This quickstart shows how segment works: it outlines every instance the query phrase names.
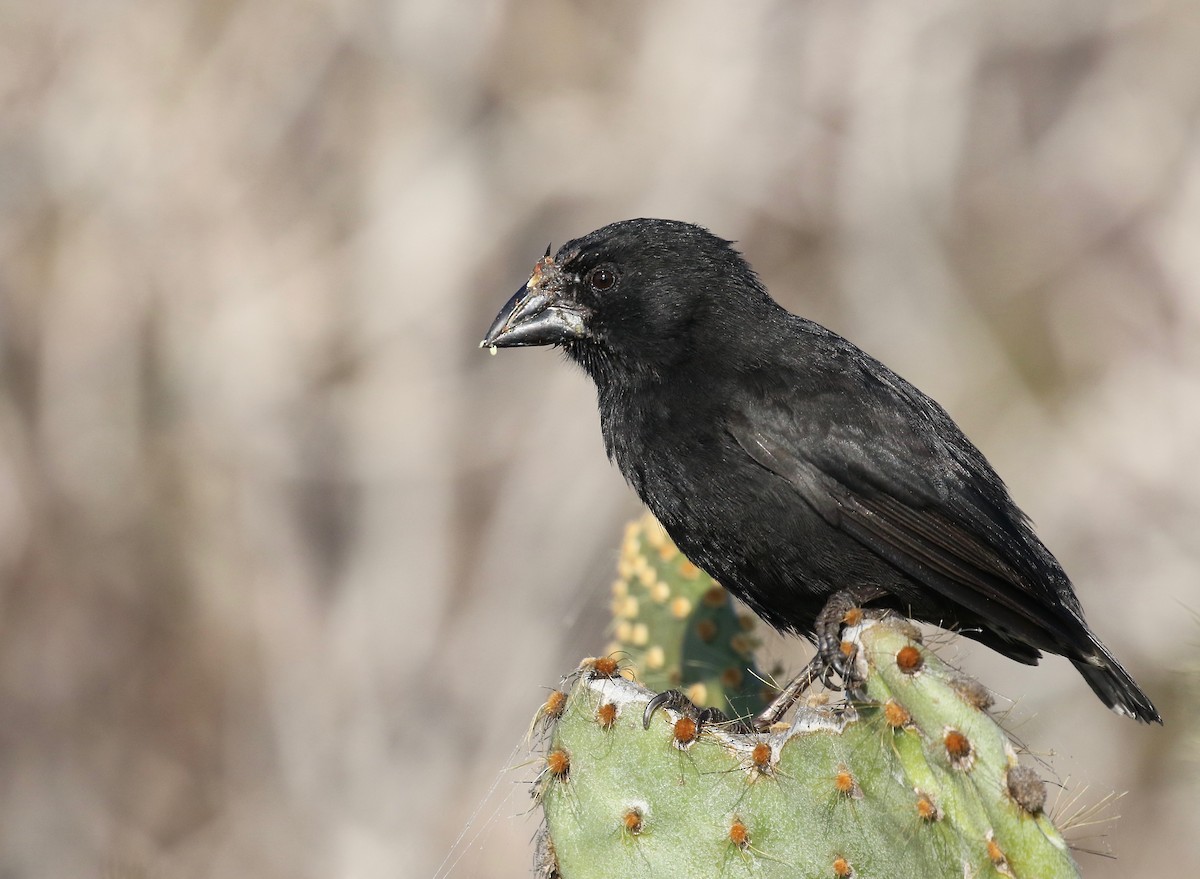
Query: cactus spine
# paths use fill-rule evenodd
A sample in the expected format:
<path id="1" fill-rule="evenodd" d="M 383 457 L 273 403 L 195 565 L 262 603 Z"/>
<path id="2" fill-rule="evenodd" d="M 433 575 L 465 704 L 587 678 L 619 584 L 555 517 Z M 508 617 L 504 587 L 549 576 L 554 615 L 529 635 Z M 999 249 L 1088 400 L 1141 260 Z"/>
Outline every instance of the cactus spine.
<path id="1" fill-rule="evenodd" d="M 539 846 L 538 868 L 541 875 L 578 879 L 595 876 L 650 877 L 732 876 L 795 877 L 1078 877 L 1078 872 L 1061 836 L 1043 812 L 1044 790 L 1035 773 L 1019 765 L 1013 748 L 986 710 L 991 702 L 984 687 L 949 668 L 921 643 L 919 631 L 902 619 L 865 616 L 844 633 L 865 684 L 851 703 L 834 705 L 815 697 L 799 709 L 793 725 L 767 733 L 743 734 L 713 723 L 699 729 L 692 711 L 662 710 L 644 730 L 641 715 L 653 692 L 626 678 L 610 658 L 585 662 L 567 694 L 546 706 L 545 753 L 536 791 L 545 812 L 546 830 Z M 649 542 L 644 521 L 627 538 L 621 580 L 649 591 L 659 582 L 680 585 L 656 567 L 651 578 L 630 557 L 653 548 L 660 562 L 682 564 L 663 546 Z M 657 634 L 637 645 L 622 637 L 622 648 L 643 661 Z M 721 663 L 713 662 L 706 671 L 720 679 Z M 687 632 L 672 613 L 676 635 Z M 730 635 L 742 630 L 734 617 Z M 639 618 L 618 612 L 619 621 Z M 651 598 L 651 607 L 670 604 Z M 677 684 L 687 684 L 681 667 Z"/>
<path id="2" fill-rule="evenodd" d="M 651 690 L 682 689 L 694 703 L 716 707 L 729 716 L 750 717 L 764 706 L 763 687 L 752 655 L 759 642 L 754 634 L 755 619 L 745 613 L 738 615 L 727 592 L 680 553 L 657 521 L 648 514 L 627 526 L 618 567 L 618 578 L 612 586 L 613 640 L 608 654 L 621 657 L 625 669 Z"/>

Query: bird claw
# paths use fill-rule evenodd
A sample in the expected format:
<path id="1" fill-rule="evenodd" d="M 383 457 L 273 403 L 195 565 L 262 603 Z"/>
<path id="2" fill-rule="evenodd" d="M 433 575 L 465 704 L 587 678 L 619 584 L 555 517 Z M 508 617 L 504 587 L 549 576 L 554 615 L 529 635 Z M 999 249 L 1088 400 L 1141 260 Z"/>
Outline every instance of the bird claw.
<path id="1" fill-rule="evenodd" d="M 696 720 L 697 732 L 709 723 L 730 724 L 738 732 L 748 732 L 752 729 L 741 720 L 731 720 L 720 709 L 713 707 L 699 708 L 680 690 L 670 689 L 656 695 L 648 702 L 643 714 L 643 727 L 648 730 L 653 716 L 661 707 L 678 711 Z"/>
<path id="2" fill-rule="evenodd" d="M 643 715 L 643 728 L 648 730 L 653 716 L 660 708 L 665 708 L 680 711 L 695 716 L 699 716 L 700 711 L 690 699 L 681 691 L 677 689 L 669 689 L 656 695 L 647 703 Z"/>
<path id="3" fill-rule="evenodd" d="M 844 626 L 856 623 L 863 616 L 862 604 L 883 596 L 885 592 L 877 587 L 861 586 L 838 591 L 831 596 L 818 616 L 815 624 L 818 654 L 825 666 L 822 680 L 826 687 L 834 689 L 833 678 L 835 674 L 841 681 L 840 689 L 851 694 L 860 689 L 864 682 L 858 675 L 854 658 L 854 645 L 842 642 L 841 634 Z"/>
<path id="4" fill-rule="evenodd" d="M 821 676 L 821 681 L 824 687 L 829 690 L 835 690 L 840 688 L 836 686 L 835 676 L 841 677 L 841 669 L 837 668 L 836 659 L 825 664 L 824 670 Z"/>
<path id="5" fill-rule="evenodd" d="M 824 671 L 821 677 L 822 682 L 827 689 L 853 690 L 864 682 L 858 673 L 855 661 L 856 647 L 852 642 L 840 640 L 840 630 L 838 637 L 827 643 L 823 638 L 817 650 L 824 665 Z M 835 685 L 835 677 L 841 681 L 841 687 Z"/>

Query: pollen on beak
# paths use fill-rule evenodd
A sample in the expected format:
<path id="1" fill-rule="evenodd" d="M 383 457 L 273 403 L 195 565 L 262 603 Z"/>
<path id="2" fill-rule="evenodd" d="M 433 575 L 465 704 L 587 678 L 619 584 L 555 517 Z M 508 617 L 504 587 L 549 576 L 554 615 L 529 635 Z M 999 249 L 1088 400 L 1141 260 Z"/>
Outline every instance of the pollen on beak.
<path id="1" fill-rule="evenodd" d="M 546 256 L 536 264 L 529 281 L 511 297 L 496 317 L 480 345 L 494 354 L 497 348 L 554 345 L 582 338 L 587 334 L 584 309 L 565 295 L 566 283 L 562 273 L 551 257 Z"/>

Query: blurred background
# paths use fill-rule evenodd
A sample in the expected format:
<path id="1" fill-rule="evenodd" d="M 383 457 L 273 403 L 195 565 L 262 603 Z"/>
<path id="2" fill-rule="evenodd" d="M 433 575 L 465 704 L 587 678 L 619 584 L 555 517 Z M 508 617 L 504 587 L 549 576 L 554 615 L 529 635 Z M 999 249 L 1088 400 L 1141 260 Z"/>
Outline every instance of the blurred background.
<path id="1" fill-rule="evenodd" d="M 781 302 L 847 335 L 941 401 L 990 457 L 1074 578 L 1093 625 L 1160 705 L 1168 725 L 1150 730 L 1106 712 L 1063 659 L 1029 670 L 973 646 L 950 646 L 951 656 L 1016 703 L 1010 723 L 1033 752 L 1052 755 L 1051 801 L 1095 803 L 1114 790 L 1129 793 L 1069 838 L 1120 859 L 1078 854 L 1089 878 L 1200 872 L 1197 766 L 1200 685 L 1200 6 L 1190 0 L 1045 0 L 726 3 L 374 2 L 367 0 L 126 0 L 32 3 L 0 3 L 0 876 L 397 878 L 526 876 L 534 830 L 522 736 L 548 685 L 607 642 L 605 608 L 622 525 L 639 507 L 603 454 L 591 384 L 551 350 L 481 354 L 477 340 L 544 250 L 615 219 L 644 215 L 694 220 L 737 242 Z M 796 669 L 808 648 L 786 641 L 771 650 Z"/>

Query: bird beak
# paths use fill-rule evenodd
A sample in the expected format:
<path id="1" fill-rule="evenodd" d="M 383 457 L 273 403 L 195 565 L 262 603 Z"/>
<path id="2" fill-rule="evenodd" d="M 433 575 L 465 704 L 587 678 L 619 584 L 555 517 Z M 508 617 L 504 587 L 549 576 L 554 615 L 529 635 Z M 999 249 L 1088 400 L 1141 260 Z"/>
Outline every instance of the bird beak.
<path id="1" fill-rule="evenodd" d="M 562 274 L 547 256 L 538 263 L 530 280 L 512 296 L 496 317 L 479 347 L 493 349 L 504 347 L 542 346 L 563 343 L 583 338 L 587 335 L 584 311 L 581 306 L 566 299 L 562 294 L 564 287 Z"/>

